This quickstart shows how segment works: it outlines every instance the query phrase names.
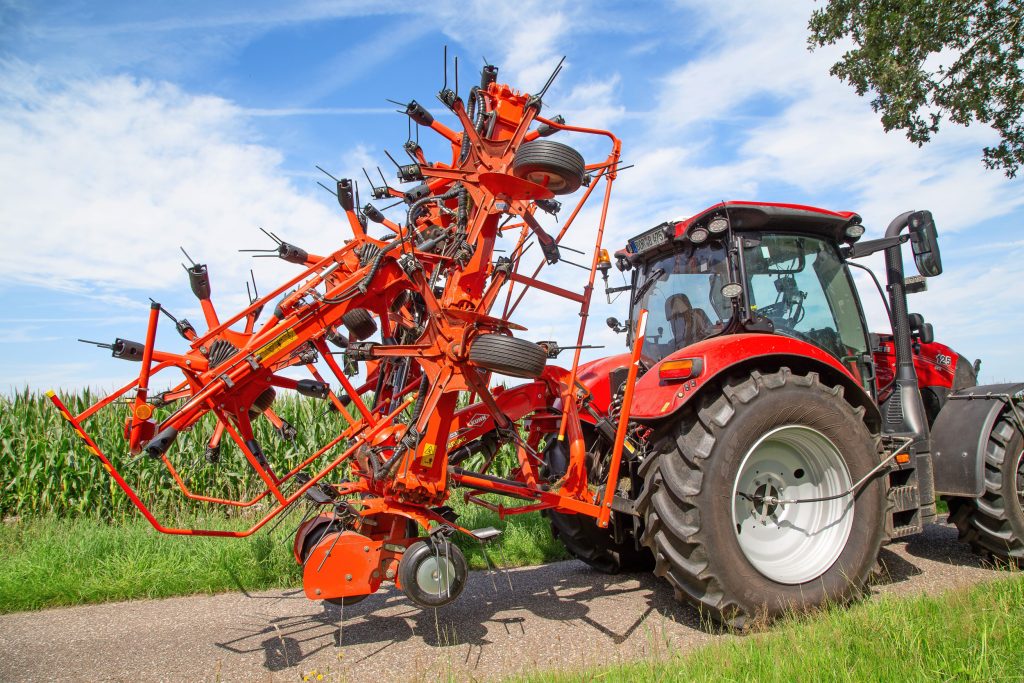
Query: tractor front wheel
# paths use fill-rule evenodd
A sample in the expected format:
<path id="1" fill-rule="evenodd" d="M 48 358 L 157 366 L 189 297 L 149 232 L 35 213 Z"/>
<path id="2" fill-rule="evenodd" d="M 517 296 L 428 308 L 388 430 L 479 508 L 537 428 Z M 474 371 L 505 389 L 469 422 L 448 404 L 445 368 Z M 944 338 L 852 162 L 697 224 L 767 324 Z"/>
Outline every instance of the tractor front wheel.
<path id="1" fill-rule="evenodd" d="M 644 542 L 656 556 L 655 574 L 669 580 L 679 600 L 687 600 L 728 625 L 741 628 L 758 615 L 770 618 L 819 606 L 828 601 L 843 603 L 861 595 L 883 540 L 885 494 L 883 477 L 870 478 L 857 492 L 849 489 L 879 463 L 875 440 L 862 419 L 862 414 L 843 398 L 842 388 L 822 385 L 817 374 L 795 375 L 784 368 L 768 375 L 757 372 L 725 382 L 717 393 L 708 394 L 661 439 L 656 455 L 644 464 L 645 485 L 637 507 L 645 516 Z"/>

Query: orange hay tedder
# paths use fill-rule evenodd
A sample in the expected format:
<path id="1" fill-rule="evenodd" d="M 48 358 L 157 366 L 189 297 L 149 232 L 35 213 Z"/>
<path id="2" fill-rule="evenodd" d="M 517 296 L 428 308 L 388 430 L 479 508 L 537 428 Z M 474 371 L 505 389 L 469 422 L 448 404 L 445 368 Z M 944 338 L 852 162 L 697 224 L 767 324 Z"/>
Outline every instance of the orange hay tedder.
<path id="1" fill-rule="evenodd" d="M 277 239 L 277 256 L 303 268 L 295 277 L 228 319 L 220 319 L 210 298 L 210 279 L 203 263 L 187 267 L 191 288 L 201 304 L 208 331 L 200 333 L 188 321 L 171 319 L 189 346 L 182 354 L 154 347 L 162 307 L 153 302 L 144 344 L 120 339 L 108 346 L 115 357 L 142 362 L 138 378 L 75 416 L 53 394 L 51 398 L 118 484 L 158 531 L 173 534 L 241 537 L 252 534 L 303 498 L 323 511 L 300 524 L 294 544 L 308 598 L 351 601 L 376 591 L 384 580 L 394 581 L 418 604 L 437 607 L 456 598 L 465 584 L 467 563 L 449 536 L 460 531 L 486 542 L 498 534 L 494 529 L 470 530 L 460 527 L 446 502 L 456 486 L 467 490 L 466 499 L 508 515 L 543 509 L 588 515 L 607 528 L 614 488 L 600 489 L 589 479 L 580 414 L 588 401 L 576 378 L 595 274 L 610 264 L 600 242 L 620 152 L 620 141 L 610 132 L 577 127 L 540 116 L 543 94 L 526 95 L 496 81 L 497 67 L 487 66 L 465 102 L 447 87 L 438 96 L 459 122 L 454 131 L 413 100 L 404 111 L 415 124 L 433 131 L 451 143 L 449 162 L 429 162 L 416 142 L 405 143 L 413 163 L 399 167 L 399 181 L 416 184 L 404 192 L 387 186 L 373 188 L 375 199 L 398 198 L 408 204 L 405 224 L 389 221 L 371 204 L 358 208 L 352 181 L 337 180 L 337 197 L 355 237 L 334 253 L 319 256 Z M 244 508 L 271 498 L 273 506 L 255 525 L 243 531 L 172 528 L 157 520 L 85 430 L 87 419 L 103 408 L 126 404 L 131 406 L 125 429 L 129 452 L 161 460 L 188 499 Z M 175 468 L 175 440 L 211 412 L 217 419 L 206 450 L 214 460 L 226 433 L 265 484 L 265 491 L 251 500 L 223 500 L 190 491 Z M 276 393 L 284 388 L 329 402 L 344 416 L 354 415 L 345 429 L 288 472 L 280 472 L 254 435 L 253 421 L 267 418 L 281 431 L 293 428 L 272 411 Z M 579 305 L 580 325 L 569 369 L 546 365 L 561 350 L 556 344 L 540 345 L 512 336 L 525 328 L 511 320 L 530 287 Z M 560 263 L 560 240 L 574 225 L 582 207 L 600 187 L 603 201 L 584 288 L 576 293 L 538 279 L 544 266 Z M 572 147 L 543 139 L 562 130 L 607 140 L 607 156 L 589 164 Z M 537 210 L 553 214 L 561 208 L 553 196 L 573 193 L 586 187 L 556 235 L 544 231 Z M 487 473 L 495 451 L 508 443 L 516 450 L 519 465 L 508 479 Z M 567 443 L 568 460 L 555 477 L 539 451 L 544 441 Z M 344 364 L 365 363 L 365 382 L 355 387 L 327 343 L 344 348 Z M 491 372 L 532 380 L 514 388 L 489 388 Z M 527 275 L 520 261 L 535 239 L 544 259 Z M 478 497 L 482 493 L 503 494 L 521 502 L 515 507 L 497 506 Z M 489 455 L 475 472 L 459 467 L 475 452 Z M 368 219 L 393 233 L 380 240 L 367 233 Z M 288 368 L 306 368 L 312 377 L 298 380 L 281 373 Z M 154 383 L 178 372 L 168 391 L 154 392 Z M 476 402 L 460 409 L 457 398 L 468 391 Z M 507 242 L 507 255 L 495 257 L 497 241 Z M 256 324 L 262 309 L 273 310 L 269 320 Z M 367 341 L 379 328 L 381 343 Z"/>

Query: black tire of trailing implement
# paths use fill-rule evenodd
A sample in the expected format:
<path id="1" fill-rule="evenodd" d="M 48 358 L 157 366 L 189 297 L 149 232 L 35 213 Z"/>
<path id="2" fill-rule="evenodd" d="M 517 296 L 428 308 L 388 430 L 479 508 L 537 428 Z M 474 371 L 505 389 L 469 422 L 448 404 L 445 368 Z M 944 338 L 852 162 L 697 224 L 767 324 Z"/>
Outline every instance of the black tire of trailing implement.
<path id="1" fill-rule="evenodd" d="M 634 539 L 628 535 L 621 544 L 615 542 L 612 528 L 601 529 L 595 519 L 586 515 L 561 513 L 548 510 L 541 513 L 549 518 L 553 537 L 561 543 L 571 555 L 604 574 L 618 574 L 624 572 L 645 572 L 654 569 L 654 558 L 647 547 L 637 548 Z M 567 467 L 564 457 L 556 457 L 550 446 L 545 452 L 545 460 L 552 478 L 558 478 L 564 475 Z M 594 435 L 593 429 L 583 424 L 585 438 L 588 448 L 592 446 Z M 622 523 L 631 523 L 631 519 L 627 517 Z"/>
<path id="2" fill-rule="evenodd" d="M 666 579 L 674 588 L 677 600 L 690 602 L 720 622 L 740 630 L 758 618 L 773 618 L 791 611 L 808 609 L 830 602 L 845 603 L 860 596 L 876 562 L 884 534 L 885 477 L 874 477 L 856 494 L 853 529 L 837 561 L 819 577 L 798 585 L 776 583 L 758 572 L 745 557 L 736 538 L 732 518 L 732 488 L 742 460 L 754 442 L 772 428 L 795 424 L 813 427 L 829 438 L 842 454 L 855 483 L 878 463 L 876 441 L 862 420 L 863 409 L 851 406 L 843 397 L 843 389 L 822 384 L 816 372 L 796 376 L 786 367 L 776 372 L 764 375 L 756 371 L 724 382 L 720 390 L 698 398 L 699 405 L 683 416 L 657 447 L 657 456 L 649 458 L 644 467 L 645 486 L 636 506 L 646 519 L 642 541 L 656 556 L 655 574 Z"/>
<path id="3" fill-rule="evenodd" d="M 372 335 L 377 331 L 377 325 L 370 312 L 366 309 L 361 308 L 358 308 L 347 311 L 342 317 L 342 323 L 357 340 L 361 341 L 366 339 Z"/>
<path id="4" fill-rule="evenodd" d="M 961 540 L 969 543 L 975 553 L 1000 563 L 1024 569 L 1024 511 L 1019 496 L 1024 485 L 1024 472 L 1020 470 L 1024 437 L 1005 413 L 992 430 L 985 453 L 984 472 L 984 493 L 978 498 L 947 497 L 950 512 L 949 519 L 958 529 Z"/>
<path id="5" fill-rule="evenodd" d="M 547 358 L 545 351 L 538 345 L 530 341 L 498 334 L 481 334 L 473 342 L 469 350 L 469 362 L 474 365 L 504 375 L 521 378 L 531 379 L 539 377 L 543 372 Z"/>
<path id="6" fill-rule="evenodd" d="M 536 140 L 522 144 L 517 151 L 513 161 L 512 171 L 515 176 L 544 185 L 556 195 L 572 194 L 583 184 L 585 171 L 585 162 L 581 155 L 573 148 L 557 142 L 546 140 Z"/>

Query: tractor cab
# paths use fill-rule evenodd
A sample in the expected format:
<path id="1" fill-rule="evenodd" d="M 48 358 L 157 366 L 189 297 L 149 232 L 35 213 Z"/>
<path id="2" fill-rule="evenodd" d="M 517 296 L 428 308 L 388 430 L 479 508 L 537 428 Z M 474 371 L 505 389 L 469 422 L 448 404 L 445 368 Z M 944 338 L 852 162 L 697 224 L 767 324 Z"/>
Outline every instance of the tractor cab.
<path id="1" fill-rule="evenodd" d="M 864 232 L 858 215 L 791 205 L 730 202 L 716 205 L 689 219 L 661 225 L 630 240 L 626 249 L 615 254 L 619 269 L 632 271 L 630 318 L 635 321 L 641 308 L 649 310 L 642 359 L 650 366 L 679 350 L 715 335 L 749 332 L 775 333 L 805 341 L 825 350 L 861 377 L 868 353 L 868 336 L 860 302 L 840 249 L 855 242 Z"/>

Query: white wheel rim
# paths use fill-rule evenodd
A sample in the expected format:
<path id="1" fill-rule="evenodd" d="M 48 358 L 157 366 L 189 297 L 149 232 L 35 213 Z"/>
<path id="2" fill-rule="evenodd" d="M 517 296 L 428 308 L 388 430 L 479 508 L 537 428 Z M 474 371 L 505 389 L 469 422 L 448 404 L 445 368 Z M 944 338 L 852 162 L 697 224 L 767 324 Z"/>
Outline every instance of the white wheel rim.
<path id="1" fill-rule="evenodd" d="M 426 593 L 431 595 L 444 596 L 450 595 L 450 590 L 455 578 L 455 565 L 449 558 L 432 555 L 422 561 L 416 570 L 416 581 L 419 588 Z"/>
<path id="2" fill-rule="evenodd" d="M 797 425 L 778 427 L 764 435 L 749 449 L 740 465 L 733 487 L 733 531 L 743 554 L 759 573 L 778 583 L 794 585 L 810 581 L 824 574 L 835 562 L 846 545 L 853 525 L 854 499 L 852 494 L 821 502 L 768 504 L 763 498 L 771 496 L 779 500 L 801 500 L 837 496 L 852 487 L 849 471 L 840 452 L 828 437 L 813 429 Z"/>

